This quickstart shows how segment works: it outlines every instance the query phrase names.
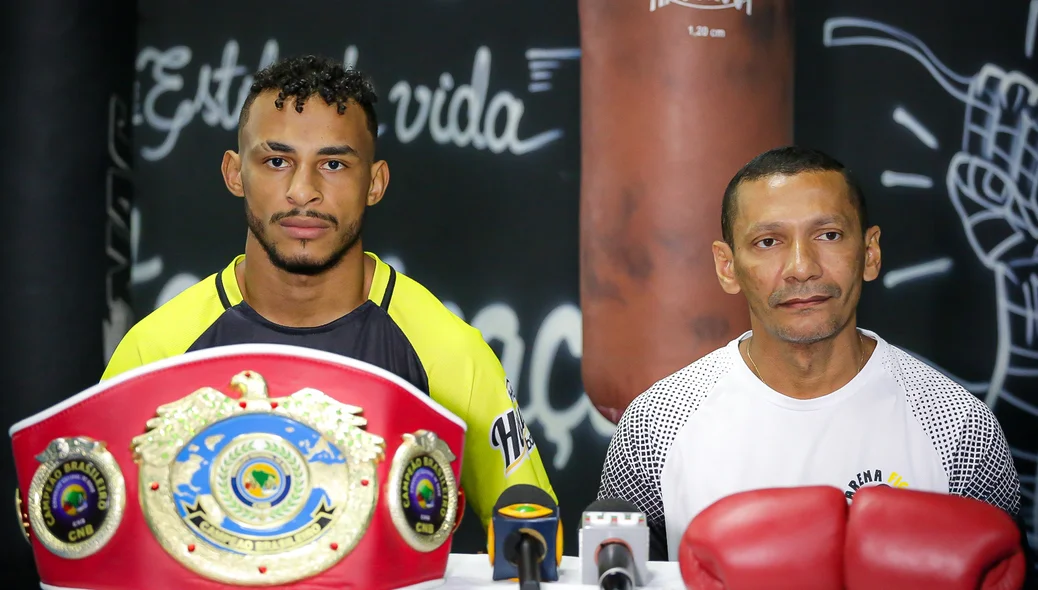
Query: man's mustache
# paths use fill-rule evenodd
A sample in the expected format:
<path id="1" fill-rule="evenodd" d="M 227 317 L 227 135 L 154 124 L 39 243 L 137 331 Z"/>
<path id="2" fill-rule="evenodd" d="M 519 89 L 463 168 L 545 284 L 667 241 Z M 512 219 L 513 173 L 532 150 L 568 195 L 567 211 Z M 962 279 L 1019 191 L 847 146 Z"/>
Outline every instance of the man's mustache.
<path id="1" fill-rule="evenodd" d="M 771 294 L 768 299 L 769 306 L 773 308 L 787 301 L 794 299 L 804 299 L 821 296 L 832 298 L 839 298 L 843 291 L 838 286 L 830 284 L 822 284 L 810 285 L 804 285 L 781 289 Z"/>
<path id="2" fill-rule="evenodd" d="M 296 208 L 289 211 L 281 212 L 273 214 L 270 219 L 270 223 L 274 224 L 284 219 L 292 217 L 309 217 L 319 219 L 328 222 L 338 229 L 339 223 L 336 217 L 332 215 L 313 210 L 304 210 Z"/>

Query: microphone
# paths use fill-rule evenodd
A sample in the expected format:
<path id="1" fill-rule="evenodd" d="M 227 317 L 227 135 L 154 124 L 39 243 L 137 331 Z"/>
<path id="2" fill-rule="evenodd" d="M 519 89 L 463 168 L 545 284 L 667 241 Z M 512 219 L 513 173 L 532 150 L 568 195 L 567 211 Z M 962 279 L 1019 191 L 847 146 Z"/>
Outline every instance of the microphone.
<path id="1" fill-rule="evenodd" d="M 602 590 L 630 590 L 637 586 L 644 586 L 648 579 L 649 531 L 644 514 L 630 502 L 618 499 L 601 499 L 590 504 L 583 512 L 579 534 L 582 584 L 596 585 Z"/>
<path id="2" fill-rule="evenodd" d="M 527 484 L 517 484 L 504 489 L 495 504 L 488 533 L 488 552 L 493 569 L 493 580 L 518 580 L 522 590 L 540 589 L 540 581 L 558 581 L 558 567 L 561 560 L 563 547 L 561 523 L 557 504 L 547 492 L 535 486 Z"/>

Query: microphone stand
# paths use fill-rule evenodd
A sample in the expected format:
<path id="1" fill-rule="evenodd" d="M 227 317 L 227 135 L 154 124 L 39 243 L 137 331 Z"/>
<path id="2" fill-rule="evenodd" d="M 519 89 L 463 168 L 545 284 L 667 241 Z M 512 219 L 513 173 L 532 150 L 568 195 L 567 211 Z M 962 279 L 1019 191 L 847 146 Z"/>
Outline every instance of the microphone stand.
<path id="1" fill-rule="evenodd" d="M 634 570 L 634 561 L 630 551 L 627 547 L 617 543 L 610 543 L 601 547 L 598 557 L 599 569 L 599 586 L 601 590 L 633 590 L 634 584 L 631 574 Z"/>
<path id="2" fill-rule="evenodd" d="M 540 586 L 539 551 L 535 541 L 526 535 L 523 535 L 518 545 L 518 553 L 517 566 L 519 581 L 519 586 L 521 590 L 540 590 Z"/>

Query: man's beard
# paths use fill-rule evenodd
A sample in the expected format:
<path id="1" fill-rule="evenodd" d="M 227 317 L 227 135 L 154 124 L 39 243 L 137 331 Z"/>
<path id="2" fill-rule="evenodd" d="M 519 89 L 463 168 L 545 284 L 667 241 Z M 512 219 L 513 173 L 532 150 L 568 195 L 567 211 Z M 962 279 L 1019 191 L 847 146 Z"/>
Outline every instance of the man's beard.
<path id="1" fill-rule="evenodd" d="M 266 226 L 252 211 L 244 198 L 247 222 L 249 230 L 257 240 L 275 267 L 289 273 L 311 276 L 322 274 L 338 265 L 349 251 L 360 241 L 366 208 L 362 212 L 359 218 L 349 225 L 341 237 L 340 245 L 326 258 L 321 261 L 305 255 L 292 258 L 281 253 L 267 234 Z M 301 216 L 316 218 L 331 223 L 333 230 L 338 230 L 340 225 L 338 219 L 330 215 L 310 210 L 292 209 L 294 210 L 273 214 L 268 223 L 273 224 L 288 217 Z"/>

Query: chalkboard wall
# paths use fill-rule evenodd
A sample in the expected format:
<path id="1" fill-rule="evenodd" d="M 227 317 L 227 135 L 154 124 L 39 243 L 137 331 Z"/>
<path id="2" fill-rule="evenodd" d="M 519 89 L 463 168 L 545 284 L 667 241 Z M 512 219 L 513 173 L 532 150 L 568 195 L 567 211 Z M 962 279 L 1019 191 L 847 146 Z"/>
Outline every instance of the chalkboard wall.
<path id="1" fill-rule="evenodd" d="M 379 152 L 393 170 L 387 198 L 373 210 L 365 244 L 419 280 L 481 330 L 495 348 L 512 379 L 568 517 L 567 553 L 576 553 L 575 516 L 594 496 L 601 462 L 612 426 L 587 403 L 580 380 L 581 326 L 578 286 L 578 204 L 580 176 L 580 55 L 577 3 L 490 3 L 442 0 L 336 6 L 301 3 L 290 9 L 241 11 L 240 6 L 160 1 L 141 7 L 135 128 L 139 232 L 133 278 L 136 309 L 145 313 L 195 280 L 219 268 L 242 248 L 245 229 L 239 202 L 226 193 L 217 170 L 222 152 L 235 146 L 236 113 L 251 73 L 277 57 L 306 51 L 339 56 L 373 76 L 381 96 Z M 1030 199 L 1031 224 L 996 227 L 997 221 L 969 225 L 956 211 L 947 178 L 952 161 L 963 149 L 967 105 L 983 99 L 968 92 L 974 75 L 1016 69 L 1035 75 L 1027 31 L 1029 3 L 1023 0 L 986 8 L 976 3 L 803 0 L 796 5 L 795 141 L 828 150 L 856 170 L 864 182 L 873 220 L 883 228 L 884 274 L 865 290 L 860 323 L 941 368 L 993 404 L 1014 446 L 1030 500 L 1035 475 L 1038 344 L 1032 339 L 1036 296 L 1034 184 L 1020 185 Z M 479 549 L 474 519 L 469 519 L 456 544 L 459 550 Z M 1035 151 L 1038 137 L 1006 131 L 998 136 L 1008 149 L 1022 142 Z M 1007 231 L 1019 237 L 1020 244 L 991 257 Z M 1023 115 L 1007 113 L 999 124 L 1013 130 Z M 481 104 L 479 121 L 466 116 L 472 99 Z M 1016 179 L 1036 171 L 1034 157 Z M 1029 523 L 1034 519 L 1033 502 L 1027 501 Z"/>
<path id="2" fill-rule="evenodd" d="M 1006 433 L 1023 483 L 1024 515 L 1034 542 L 1036 454 L 1038 447 L 1038 334 L 1035 314 L 1038 303 L 1038 208 L 1035 179 L 1038 168 L 1038 130 L 1035 126 L 1035 31 L 1038 3 L 1019 0 L 997 3 L 876 0 L 799 3 L 795 112 L 797 141 L 826 149 L 853 167 L 864 183 L 872 221 L 882 226 L 883 274 L 865 288 L 859 322 L 945 372 L 992 406 Z M 979 170 L 989 171 L 1004 182 L 983 183 Z"/>

